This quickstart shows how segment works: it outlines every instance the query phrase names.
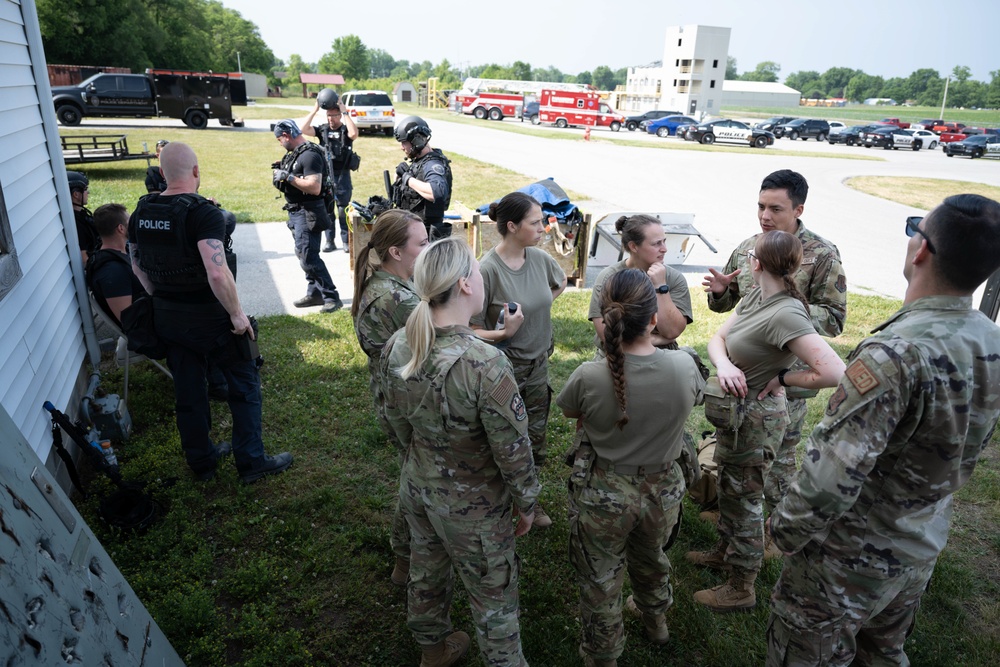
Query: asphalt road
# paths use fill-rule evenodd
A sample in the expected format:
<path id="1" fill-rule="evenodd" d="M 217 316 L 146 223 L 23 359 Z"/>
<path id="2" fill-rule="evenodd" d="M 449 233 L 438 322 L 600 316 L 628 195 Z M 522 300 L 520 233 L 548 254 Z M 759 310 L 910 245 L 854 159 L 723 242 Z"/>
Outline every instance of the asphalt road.
<path id="1" fill-rule="evenodd" d="M 479 124 L 453 123 L 434 119 L 431 144 L 447 153 L 460 154 L 525 174 L 530 182 L 550 177 L 565 188 L 589 197 L 577 203 L 597 220 L 612 212 L 641 210 L 695 214 L 695 226 L 720 252 L 715 255 L 699 241 L 684 265 L 679 266 L 691 285 L 699 285 L 708 266 L 721 267 L 738 242 L 759 230 L 756 219 L 756 203 L 761 179 L 773 170 L 788 168 L 801 172 L 811 185 L 802 220 L 807 226 L 839 246 L 851 291 L 902 298 L 905 290 L 902 267 L 907 237 L 903 231 L 905 217 L 926 212 L 860 193 L 844 185 L 844 180 L 858 175 L 903 176 L 972 181 L 1000 186 L 1000 167 L 996 160 L 948 158 L 940 151 L 889 151 L 779 139 L 774 146 L 750 154 L 730 152 L 722 145 L 714 152 L 656 149 L 656 143 L 680 141 L 636 133 L 594 130 L 593 137 L 625 137 L 649 143 L 649 147 L 582 140 L 582 129 L 545 129 L 580 136 L 580 141 L 559 141 L 497 130 L 490 121 Z M 305 282 L 292 251 L 291 236 L 282 222 L 239 226 L 234 240 L 240 257 L 239 290 L 248 314 L 302 313 L 290 304 L 304 293 Z M 346 304 L 352 287 L 346 253 L 322 254 Z M 119 126 L 183 126 L 179 121 L 167 119 L 119 120 L 86 119 L 86 125 Z M 269 120 L 249 120 L 245 129 L 210 129 L 231 132 L 268 131 Z M 854 154 L 875 155 L 885 161 L 865 161 L 836 158 Z M 829 158 L 802 156 L 804 151 L 830 154 Z M 473 208 L 485 202 L 463 202 Z"/>

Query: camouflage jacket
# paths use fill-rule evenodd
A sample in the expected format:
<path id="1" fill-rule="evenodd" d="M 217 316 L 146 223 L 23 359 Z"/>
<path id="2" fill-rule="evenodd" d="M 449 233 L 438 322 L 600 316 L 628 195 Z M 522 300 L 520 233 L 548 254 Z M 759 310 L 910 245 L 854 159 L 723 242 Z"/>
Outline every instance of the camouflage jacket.
<path id="1" fill-rule="evenodd" d="M 825 417 L 810 436 L 800 475 L 770 518 L 775 544 L 788 553 L 808 547 L 872 579 L 891 577 L 912 566 L 932 564 L 946 544 L 953 494 L 967 482 L 981 453 L 993 435 L 1000 412 L 1000 329 L 983 314 L 971 309 L 972 298 L 938 296 L 919 299 L 905 306 L 852 353 L 847 371 L 828 404 Z"/>
<path id="2" fill-rule="evenodd" d="M 378 362 L 385 344 L 394 333 L 404 327 L 407 319 L 419 301 L 419 297 L 415 294 L 411 283 L 385 271 L 378 270 L 373 273 L 365 287 L 354 324 L 355 331 L 361 348 L 369 358 L 369 371 L 374 379 L 378 370 Z"/>
<path id="3" fill-rule="evenodd" d="M 794 277 L 796 285 L 809 304 L 810 317 L 817 332 L 824 336 L 835 337 L 842 332 L 846 318 L 847 302 L 846 296 L 847 284 L 838 249 L 833 244 L 805 228 L 804 224 L 799 219 L 797 235 L 803 246 L 803 262 Z M 730 285 L 730 290 L 717 297 L 708 292 L 708 304 L 711 311 L 718 312 L 731 311 L 753 286 L 753 279 L 746 253 L 753 250 L 759 233 L 743 241 L 733 252 L 723 270 L 727 274 L 741 268 L 740 273 Z"/>
<path id="4" fill-rule="evenodd" d="M 398 371 L 412 357 L 404 332 L 397 332 L 386 345 L 380 364 L 380 380 L 385 406 L 381 416 L 386 427 L 405 448 L 399 492 L 421 500 L 430 512 L 456 520 L 479 520 L 499 516 L 509 511 L 511 500 L 524 512 L 532 511 L 540 490 L 527 435 L 527 415 L 507 358 L 501 351 L 477 338 L 467 326 L 436 329 L 436 338 L 428 358 L 420 371 L 404 382 Z"/>

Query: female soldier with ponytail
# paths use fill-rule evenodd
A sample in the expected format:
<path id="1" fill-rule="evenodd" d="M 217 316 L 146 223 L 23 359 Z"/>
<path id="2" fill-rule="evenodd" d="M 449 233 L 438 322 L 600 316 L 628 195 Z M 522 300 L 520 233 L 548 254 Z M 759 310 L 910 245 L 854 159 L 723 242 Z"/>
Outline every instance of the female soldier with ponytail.
<path id="1" fill-rule="evenodd" d="M 712 551 L 687 553 L 689 562 L 729 572 L 727 583 L 695 593 L 694 600 L 717 612 L 750 609 L 756 605 L 754 583 L 764 557 L 763 498 L 764 481 L 789 421 L 783 387 L 815 389 L 837 386 L 846 366 L 827 342 L 818 335 L 810 319 L 808 305 L 792 277 L 803 259 L 802 244 L 796 236 L 775 230 L 758 235 L 753 251 L 747 253 L 755 285 L 708 344 L 709 357 L 717 369 L 719 383 L 725 392 L 744 401 L 742 423 L 735 429 L 718 428 L 715 460 L 718 464 L 719 524 L 720 541 Z M 809 366 L 809 370 L 791 372 L 787 370 L 797 358 Z"/>
<path id="2" fill-rule="evenodd" d="M 664 645 L 669 636 L 664 613 L 672 605 L 671 566 L 664 549 L 678 524 L 685 484 L 679 463 L 684 422 L 701 395 L 705 383 L 692 357 L 685 352 L 659 349 L 652 344 L 659 306 L 653 285 L 645 271 L 625 269 L 612 275 L 603 287 L 600 315 L 604 324 L 605 360 L 586 362 L 574 371 L 556 401 L 567 417 L 582 419 L 582 440 L 594 449 L 594 462 L 589 470 L 575 470 L 570 482 L 570 560 L 575 569 L 580 590 L 583 637 L 580 650 L 587 666 L 614 667 L 624 647 L 621 593 L 624 574 L 627 568 L 634 592 L 625 605 L 640 613 L 650 641 Z"/>
<path id="3" fill-rule="evenodd" d="M 407 623 L 423 651 L 421 667 L 439 667 L 455 664 L 469 648 L 469 637 L 463 632 L 453 632 L 449 614 L 452 592 L 452 566 L 456 567 L 469 595 L 478 643 L 485 665 L 519 667 L 527 664 L 521 651 L 518 611 L 518 560 L 514 551 L 515 537 L 529 532 L 539 487 L 527 435 L 527 415 L 506 356 L 476 336 L 467 324 L 483 308 L 483 284 L 477 261 L 464 241 L 451 237 L 431 244 L 416 260 L 413 286 L 420 300 L 408 320 L 404 331 L 397 332 L 384 347 L 379 375 L 385 403 L 383 419 L 405 449 L 400 480 L 400 506 L 412 534 Z M 521 518 L 515 531 L 513 508 Z"/>
<path id="4" fill-rule="evenodd" d="M 543 214 L 538 201 L 526 194 L 514 191 L 489 206 L 489 217 L 494 220 L 502 240 L 482 258 L 480 270 L 483 278 L 485 295 L 482 310 L 473 317 L 470 325 L 480 337 L 498 345 L 511 361 L 519 392 L 524 400 L 527 412 L 528 429 L 535 466 L 541 467 L 547 455 L 547 425 L 552 393 L 548 381 L 548 360 L 554 341 L 551 314 L 552 303 L 565 289 L 567 282 L 565 274 L 554 258 L 536 246 L 544 234 Z M 536 505 L 535 527 L 542 528 L 550 526 L 552 522 L 540 505 Z M 511 301 L 517 304 L 517 312 L 511 312 L 508 305 Z M 504 321 L 503 328 L 497 329 L 498 320 L 502 314 Z"/>
<path id="5" fill-rule="evenodd" d="M 427 245 L 427 231 L 422 219 L 410 212 L 396 209 L 381 213 L 375 220 L 370 241 L 358 254 L 354 275 L 355 283 L 351 314 L 359 344 L 368 357 L 370 384 L 376 412 L 381 411 L 383 402 L 378 389 L 378 369 L 383 347 L 390 337 L 405 325 L 407 319 L 419 301 L 411 284 L 416 258 Z M 396 586 L 404 586 L 408 577 L 410 545 L 409 532 L 397 502 L 390 539 L 390 543 L 395 555 L 395 564 L 390 579 Z"/>

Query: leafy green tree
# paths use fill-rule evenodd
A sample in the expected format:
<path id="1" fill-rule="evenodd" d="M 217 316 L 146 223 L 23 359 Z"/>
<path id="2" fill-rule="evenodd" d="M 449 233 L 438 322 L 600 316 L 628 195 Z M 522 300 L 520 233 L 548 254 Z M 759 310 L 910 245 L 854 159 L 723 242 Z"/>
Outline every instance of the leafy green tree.
<path id="1" fill-rule="evenodd" d="M 142 0 L 108 0 L 97 3 L 84 0 L 37 0 L 36 6 L 46 58 L 49 63 L 77 65 L 92 64 L 127 67 L 137 72 L 155 64 L 146 50 L 146 44 L 161 37 Z"/>
<path id="2" fill-rule="evenodd" d="M 869 98 L 883 97 L 882 92 L 885 83 L 882 77 L 860 73 L 853 76 L 845 87 L 843 97 L 851 101 L 860 102 Z"/>
<path id="3" fill-rule="evenodd" d="M 478 78 L 493 79 L 509 79 L 513 78 L 513 72 L 507 67 L 496 64 L 489 64 L 478 74 Z"/>
<path id="4" fill-rule="evenodd" d="M 859 70 L 843 67 L 835 67 L 827 70 L 821 75 L 819 85 L 830 97 L 845 97 L 845 89 L 850 80 L 857 74 L 864 74 Z"/>
<path id="5" fill-rule="evenodd" d="M 532 79 L 531 75 L 532 69 L 529 63 L 518 60 L 513 63 L 510 67 L 513 79 L 525 81 L 529 81 Z"/>
<path id="6" fill-rule="evenodd" d="M 321 57 L 318 63 L 319 71 L 322 73 L 343 75 L 345 79 L 368 79 L 371 74 L 369 51 L 357 35 L 348 35 L 334 39 L 332 46 L 332 50 Z"/>
<path id="7" fill-rule="evenodd" d="M 585 71 L 576 75 L 575 82 L 580 84 L 593 85 L 593 78 L 591 72 Z"/>
<path id="8" fill-rule="evenodd" d="M 737 59 L 732 56 L 727 56 L 727 65 L 725 77 L 725 80 L 736 80 L 740 78 L 737 71 Z"/>
<path id="9" fill-rule="evenodd" d="M 789 74 L 784 83 L 788 86 L 803 93 L 809 90 L 815 89 L 818 85 L 820 80 L 820 76 L 819 72 L 813 71 L 800 71 Z"/>
<path id="10" fill-rule="evenodd" d="M 915 100 L 921 105 L 926 104 L 924 100 L 931 99 L 926 94 L 929 88 L 935 87 L 934 95 L 938 99 L 929 103 L 932 106 L 941 104 L 941 94 L 943 94 L 943 79 L 936 69 L 924 68 L 912 72 L 906 80 L 908 98 Z M 941 86 L 933 86 L 932 81 L 937 81 Z"/>
<path id="11" fill-rule="evenodd" d="M 286 70 L 285 85 L 288 85 L 301 83 L 299 76 L 301 72 L 312 72 L 314 69 L 304 62 L 299 54 L 291 54 Z"/>
<path id="12" fill-rule="evenodd" d="M 772 61 L 764 61 L 759 63 L 754 71 L 746 72 L 739 79 L 746 81 L 777 82 L 780 69 L 780 65 Z"/>
<path id="13" fill-rule="evenodd" d="M 909 89 L 906 80 L 900 77 L 895 77 L 885 81 L 880 96 L 893 99 L 899 102 L 903 102 L 912 99 L 909 94 Z"/>
<path id="14" fill-rule="evenodd" d="M 217 0 L 210 0 L 206 5 L 206 15 L 215 47 L 212 68 L 216 71 L 236 71 L 241 64 L 243 70 L 262 73 L 268 71 L 274 60 L 274 54 L 261 37 L 255 24 L 243 18 L 239 12 L 226 8 Z"/>
<path id="15" fill-rule="evenodd" d="M 987 87 L 985 106 L 992 108 L 1000 108 L 1000 70 L 995 70 L 990 72 L 991 80 Z"/>
<path id="16" fill-rule="evenodd" d="M 971 71 L 969 67 L 965 66 L 954 66 L 951 76 L 952 79 L 959 82 L 964 82 L 968 80 L 971 76 Z"/>
<path id="17" fill-rule="evenodd" d="M 614 89 L 615 85 L 615 78 L 614 73 L 609 67 L 601 65 L 594 69 L 592 75 L 592 80 L 593 84 L 598 90 L 609 91 Z"/>
<path id="18" fill-rule="evenodd" d="M 373 78 L 391 77 L 391 74 L 398 64 L 389 53 L 381 49 L 369 49 L 370 65 Z"/>
<path id="19" fill-rule="evenodd" d="M 945 82 L 943 78 L 939 77 L 930 77 L 926 79 L 925 86 L 922 92 L 916 96 L 917 103 L 922 106 L 938 106 L 942 104 L 944 93 Z"/>

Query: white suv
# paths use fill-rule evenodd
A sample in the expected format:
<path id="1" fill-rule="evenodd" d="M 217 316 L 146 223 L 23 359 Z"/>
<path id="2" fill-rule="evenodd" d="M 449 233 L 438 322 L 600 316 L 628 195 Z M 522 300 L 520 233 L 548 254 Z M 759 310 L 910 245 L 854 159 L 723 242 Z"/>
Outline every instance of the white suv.
<path id="1" fill-rule="evenodd" d="M 360 131 L 369 130 L 376 132 L 380 131 L 387 135 L 393 135 L 395 112 L 389 95 L 385 91 L 369 90 L 356 90 L 343 93 L 340 99 Z"/>

